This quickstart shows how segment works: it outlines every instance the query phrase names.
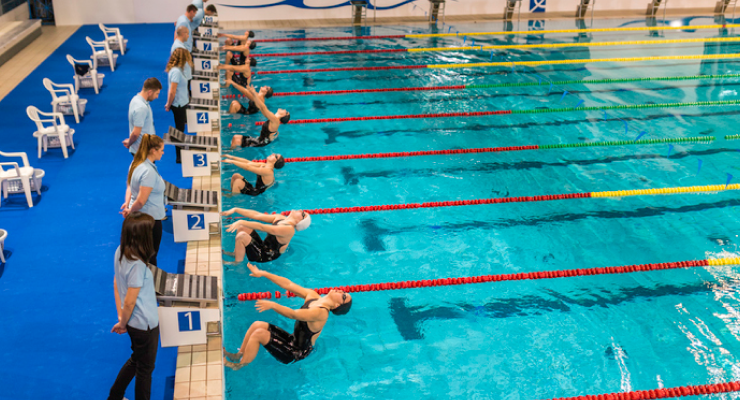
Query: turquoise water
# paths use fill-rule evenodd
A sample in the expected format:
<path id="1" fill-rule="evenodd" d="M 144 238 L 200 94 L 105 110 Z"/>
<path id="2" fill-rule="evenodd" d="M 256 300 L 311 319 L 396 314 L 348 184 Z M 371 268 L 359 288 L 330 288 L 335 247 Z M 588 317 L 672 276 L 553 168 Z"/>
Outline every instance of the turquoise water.
<path id="1" fill-rule="evenodd" d="M 350 398 L 517 399 L 561 397 L 740 380 L 740 299 L 737 292 L 740 276 L 731 267 L 550 280 L 470 285 L 355 294 L 350 314 L 331 317 L 309 358 L 285 367 L 262 350 L 253 363 L 237 372 L 226 369 L 226 398 Z M 260 149 L 237 149 L 234 154 L 257 160 L 274 152 L 291 157 L 636 139 L 644 130 L 646 139 L 710 135 L 718 138 L 714 143 L 594 148 L 288 164 L 276 174 L 277 184 L 261 196 L 224 198 L 224 209 L 236 206 L 265 211 L 373 205 L 726 183 L 729 173 L 737 183 L 740 142 L 725 141 L 723 135 L 736 133 L 737 107 L 705 107 L 607 112 L 570 113 L 284 125 L 276 142 Z M 738 254 L 737 192 L 720 193 L 576 200 L 315 216 L 311 228 L 296 235 L 283 257 L 262 267 L 309 288 L 380 282 L 678 261 Z M 477 90 L 282 97 L 267 100 L 269 109 L 285 108 L 297 119 L 575 106 L 581 100 L 588 106 L 739 99 L 740 79 L 555 86 Z M 344 72 L 255 76 L 254 85 L 271 85 L 275 92 L 614 78 L 739 73 L 737 61 L 681 61 L 605 63 L 509 68 Z M 258 70 L 480 62 L 490 61 L 487 52 L 313 56 L 260 58 Z M 494 51 L 493 59 L 513 61 L 733 53 L 740 52 L 740 44 L 696 44 Z M 292 322 L 272 312 L 256 313 L 252 302 L 237 302 L 237 293 L 279 289 L 265 280 L 250 278 L 245 266 L 224 266 L 224 339 L 227 349 L 237 348 L 252 321 L 263 320 L 291 330 Z M 253 53 L 267 53 L 461 45 L 460 38 L 437 39 L 263 43 Z M 659 39 L 648 32 L 538 35 L 470 38 L 481 44 L 549 43 Z M 222 142 L 228 145 L 233 134 L 260 134 L 254 123 L 264 116 L 222 117 Z M 343 36 L 359 33 L 351 28 L 324 28 L 312 30 L 258 32 L 259 37 Z M 364 29 L 361 34 L 382 35 L 431 32 L 426 25 Z M 715 30 L 665 32 L 665 39 L 734 36 Z M 519 29 L 544 25 L 545 29 L 574 29 L 573 21 L 524 22 Z M 501 30 L 501 23 L 454 25 L 453 32 Z M 644 26 L 645 20 L 596 20 L 593 27 Z M 221 184 L 228 188 L 233 166 L 224 165 Z M 223 233 L 223 248 L 233 250 L 234 234 Z M 301 299 L 282 299 L 280 303 L 298 309 Z M 713 24 L 711 18 L 685 20 L 694 25 Z"/>

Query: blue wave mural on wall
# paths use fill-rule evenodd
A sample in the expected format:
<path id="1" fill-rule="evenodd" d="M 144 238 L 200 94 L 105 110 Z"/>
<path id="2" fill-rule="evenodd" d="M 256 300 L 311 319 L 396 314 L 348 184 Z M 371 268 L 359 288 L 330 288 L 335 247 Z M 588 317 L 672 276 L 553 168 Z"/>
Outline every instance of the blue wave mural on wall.
<path id="1" fill-rule="evenodd" d="M 345 1 L 335 5 L 325 6 L 312 6 L 305 4 L 305 0 L 284 0 L 273 3 L 257 5 L 241 5 L 225 4 L 219 3 L 218 5 L 220 6 L 236 8 L 264 8 L 282 5 L 292 6 L 297 8 L 314 10 L 325 9 L 330 9 L 348 6 L 351 5 L 350 1 Z M 379 6 L 375 9 L 375 5 L 368 1 L 368 9 L 387 10 L 396 8 L 406 4 L 411 3 L 418 0 L 402 0 L 396 4 L 389 6 Z"/>

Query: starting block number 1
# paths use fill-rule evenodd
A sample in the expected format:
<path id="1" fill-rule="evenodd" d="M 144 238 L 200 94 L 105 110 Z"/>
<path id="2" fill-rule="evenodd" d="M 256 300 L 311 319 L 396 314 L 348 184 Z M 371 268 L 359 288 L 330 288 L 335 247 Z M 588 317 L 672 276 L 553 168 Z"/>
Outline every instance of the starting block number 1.
<path id="1" fill-rule="evenodd" d="M 180 332 L 197 331 L 201 331 L 201 318 L 200 311 L 190 311 L 186 312 L 178 312 L 178 329 Z"/>
<path id="2" fill-rule="evenodd" d="M 205 124 L 209 123 L 209 119 L 208 112 L 198 112 L 200 113 L 196 113 L 196 117 L 199 124 Z"/>
<path id="3" fill-rule="evenodd" d="M 187 220 L 188 230 L 201 230 L 205 229 L 204 224 L 204 214 L 187 214 Z"/>

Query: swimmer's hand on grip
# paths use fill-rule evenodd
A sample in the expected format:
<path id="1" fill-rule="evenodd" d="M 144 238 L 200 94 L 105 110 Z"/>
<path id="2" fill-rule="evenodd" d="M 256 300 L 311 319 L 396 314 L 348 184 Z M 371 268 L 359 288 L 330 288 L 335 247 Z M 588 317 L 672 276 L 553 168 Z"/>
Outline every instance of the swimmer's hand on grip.
<path id="1" fill-rule="evenodd" d="M 247 264 L 247 265 L 250 271 L 250 276 L 259 278 L 265 276 L 266 272 L 261 270 L 256 266 L 250 263 Z"/>
<path id="2" fill-rule="evenodd" d="M 274 302 L 266 300 L 258 300 L 255 305 L 255 307 L 259 313 L 264 311 L 273 309 L 277 304 Z"/>

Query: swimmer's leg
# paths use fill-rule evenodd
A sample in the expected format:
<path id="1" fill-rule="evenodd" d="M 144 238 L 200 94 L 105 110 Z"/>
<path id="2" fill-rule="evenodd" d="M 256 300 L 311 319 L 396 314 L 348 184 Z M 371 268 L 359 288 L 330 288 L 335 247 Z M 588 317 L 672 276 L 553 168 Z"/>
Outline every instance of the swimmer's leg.
<path id="1" fill-rule="evenodd" d="M 250 327 L 245 336 L 239 352 L 235 355 L 234 359 L 238 359 L 238 364 L 228 363 L 226 359 L 224 364 L 235 370 L 236 370 L 252 362 L 257 355 L 260 345 L 264 346 L 268 344 L 270 339 L 269 325 L 265 322 L 259 321 L 255 321 Z M 225 355 L 230 358 L 229 353 L 224 350 Z"/>
<path id="2" fill-rule="evenodd" d="M 252 228 L 244 228 L 242 227 L 237 230 L 234 252 L 235 263 L 241 263 L 244 259 L 246 251 L 246 247 L 251 243 L 252 237 L 251 238 Z"/>
<path id="3" fill-rule="evenodd" d="M 235 114 L 240 110 L 241 106 L 241 105 L 237 100 L 233 100 L 230 105 L 229 109 L 229 113 Z M 232 145 L 233 143 L 233 138 L 232 140 Z"/>
<path id="4" fill-rule="evenodd" d="M 236 194 L 241 193 L 241 190 L 246 186 L 245 183 L 244 178 L 241 174 L 237 173 L 234 173 L 231 178 L 231 192 L 232 194 Z"/>

